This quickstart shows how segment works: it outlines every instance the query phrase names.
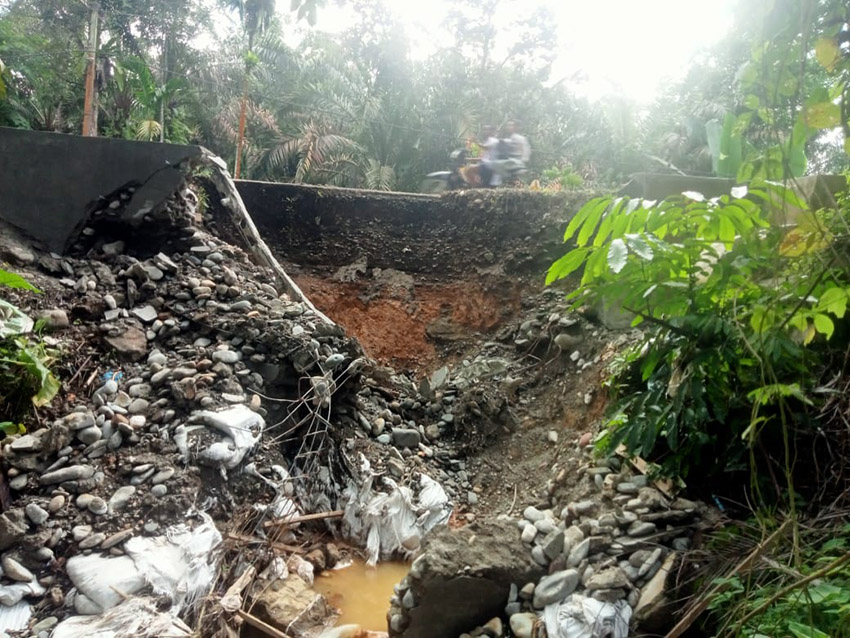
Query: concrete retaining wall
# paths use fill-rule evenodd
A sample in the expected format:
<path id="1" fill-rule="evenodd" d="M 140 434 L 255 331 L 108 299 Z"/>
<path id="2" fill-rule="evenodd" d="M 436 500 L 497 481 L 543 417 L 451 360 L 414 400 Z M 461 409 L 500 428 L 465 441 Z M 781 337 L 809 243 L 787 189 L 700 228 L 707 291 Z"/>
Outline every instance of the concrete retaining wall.
<path id="1" fill-rule="evenodd" d="M 200 147 L 140 142 L 116 139 L 84 137 L 0 127 L 0 218 L 16 227 L 54 252 L 63 252 L 73 241 L 83 222 L 99 200 L 120 189 L 131 187 L 137 188 L 127 213 L 161 203 L 179 186 L 182 175 L 180 163 L 200 156 Z"/>

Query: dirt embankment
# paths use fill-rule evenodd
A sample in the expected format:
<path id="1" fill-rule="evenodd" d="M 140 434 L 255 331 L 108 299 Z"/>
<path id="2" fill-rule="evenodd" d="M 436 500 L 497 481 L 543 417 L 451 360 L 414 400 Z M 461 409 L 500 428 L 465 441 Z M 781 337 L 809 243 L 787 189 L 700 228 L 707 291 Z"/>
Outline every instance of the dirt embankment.
<path id="1" fill-rule="evenodd" d="M 385 364 L 421 374 L 436 369 L 441 363 L 459 360 L 474 345 L 488 340 L 521 312 L 523 300 L 541 291 L 546 268 L 562 249 L 561 238 L 565 222 L 590 194 L 557 194 L 509 190 L 452 192 L 439 198 L 392 193 L 380 194 L 329 188 L 307 188 L 242 181 L 238 188 L 262 236 L 313 302 L 360 341 L 369 354 Z"/>

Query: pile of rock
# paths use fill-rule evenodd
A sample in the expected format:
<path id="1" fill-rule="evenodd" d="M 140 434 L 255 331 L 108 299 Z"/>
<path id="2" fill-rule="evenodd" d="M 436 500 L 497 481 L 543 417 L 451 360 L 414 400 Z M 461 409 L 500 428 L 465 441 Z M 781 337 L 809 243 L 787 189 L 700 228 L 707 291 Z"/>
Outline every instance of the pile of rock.
<path id="1" fill-rule="evenodd" d="M 30 422 L 28 434 L 6 438 L 2 444 L 6 481 L 11 491 L 11 507 L 0 514 L 1 605 L 20 605 L 22 619 L 31 614 L 39 622 L 30 630 L 39 636 L 68 614 L 93 612 L 62 569 L 68 558 L 83 554 L 123 555 L 126 543 L 135 537 L 161 534 L 193 507 L 205 509 L 224 524 L 237 510 L 255 508 L 273 510 L 281 495 L 299 491 L 299 505 L 308 509 L 316 499 L 325 504 L 343 482 L 333 454 L 318 454 L 321 442 L 334 433 L 320 433 L 310 455 L 297 456 L 310 419 L 319 409 L 334 424 L 359 418 L 356 395 L 364 360 L 358 344 L 303 304 L 277 292 L 272 274 L 251 262 L 243 251 L 206 232 L 198 222 L 194 196 L 184 189 L 159 211 L 151 210 L 129 227 L 121 217 L 124 192 L 107 202 L 83 231 L 74 256 L 32 255 L 31 270 L 19 271 L 44 291 L 45 295 L 15 300 L 32 315 L 51 318 L 51 344 L 66 354 L 75 353 L 79 374 L 71 378 L 40 426 Z M 32 307 L 48 301 L 59 308 Z M 290 442 L 277 440 L 288 430 Z M 292 480 L 302 473 L 294 491 Z"/>
<path id="2" fill-rule="evenodd" d="M 676 554 L 688 550 L 694 533 L 712 513 L 705 505 L 682 498 L 671 498 L 650 483 L 644 475 L 630 472 L 617 458 L 611 458 L 587 469 L 586 476 L 602 492 L 596 497 L 569 503 L 559 511 L 527 507 L 518 523 L 520 542 L 530 552 L 532 559 L 550 573 L 537 582 L 520 583 L 509 599 L 505 612 L 512 624 L 527 627 L 527 613 L 538 614 L 551 605 L 559 605 L 575 594 L 618 605 L 617 611 L 627 623 L 633 612 L 639 621 L 658 611 L 663 602 L 664 582 L 675 561 Z"/>

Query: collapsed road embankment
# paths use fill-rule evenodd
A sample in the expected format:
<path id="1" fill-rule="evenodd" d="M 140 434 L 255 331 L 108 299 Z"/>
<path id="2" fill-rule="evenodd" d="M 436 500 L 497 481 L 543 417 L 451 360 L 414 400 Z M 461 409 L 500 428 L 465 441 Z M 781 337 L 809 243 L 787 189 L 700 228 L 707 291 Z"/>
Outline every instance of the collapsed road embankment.
<path id="1" fill-rule="evenodd" d="M 687 547 L 706 517 L 704 507 L 666 497 L 623 461 L 599 463 L 588 456 L 589 428 L 606 407 L 600 382 L 611 359 L 636 336 L 616 332 L 564 309 L 559 291 L 539 291 L 540 275 L 556 250 L 572 197 L 508 191 L 452 194 L 440 199 L 410 197 L 449 209 L 430 218 L 392 209 L 390 194 L 357 222 L 339 210 L 315 220 L 322 206 L 304 207 L 325 234 L 291 220 L 297 243 L 283 244 L 288 234 L 273 235 L 256 211 L 251 219 L 221 162 L 201 149 L 179 164 L 181 179 L 158 199 L 139 186 L 162 166 L 148 163 L 143 176 L 88 191 L 60 254 L 32 220 L 3 229 L 1 247 L 5 262 L 43 292 L 6 291 L 3 298 L 28 316 L 44 321 L 45 334 L 18 333 L 50 348 L 61 390 L 52 401 L 21 418 L 22 429 L 2 439 L 2 475 L 0 628 L 42 638 L 67 638 L 102 631 L 118 635 L 269 635 L 269 628 L 295 638 L 316 637 L 335 618 L 334 610 L 310 586 L 314 577 L 357 554 L 368 562 L 420 559 L 387 606 L 387 627 L 393 635 L 422 636 L 441 619 L 440 636 L 470 632 L 524 636 L 544 622 L 544 608 L 563 603 L 612 614 L 621 630 L 671 556 Z M 302 291 L 311 276 L 318 293 L 339 282 L 374 316 L 372 301 L 400 288 L 399 308 L 419 322 L 432 358 L 413 356 L 420 372 L 387 367 L 345 329 L 352 308 L 330 311 Z M 463 307 L 489 323 L 469 327 L 453 313 Z M 429 315 L 418 302 L 429 289 L 439 312 Z M 340 193 L 368 211 L 362 193 Z M 206 177 L 202 194 L 193 172 L 202 166 Z M 486 297 L 478 298 L 466 287 L 477 280 Z M 419 239 L 404 238 L 397 229 L 405 224 Z M 438 302 L 439 286 L 457 288 Z M 551 623 L 572 611 L 557 607 Z M 664 581 L 652 591 L 666 601 Z"/>

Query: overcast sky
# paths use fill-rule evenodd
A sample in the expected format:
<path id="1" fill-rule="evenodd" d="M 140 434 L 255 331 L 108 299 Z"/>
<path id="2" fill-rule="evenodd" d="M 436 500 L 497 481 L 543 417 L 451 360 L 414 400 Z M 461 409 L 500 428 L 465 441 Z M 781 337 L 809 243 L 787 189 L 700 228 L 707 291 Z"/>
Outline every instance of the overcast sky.
<path id="1" fill-rule="evenodd" d="M 556 18 L 559 38 L 558 59 L 553 70 L 553 81 L 572 76 L 577 71 L 583 71 L 590 79 L 579 91 L 596 99 L 608 93 L 619 91 L 641 102 L 651 101 L 659 85 L 667 78 L 680 76 L 697 50 L 720 39 L 731 26 L 733 0 L 528 0 L 521 5 L 529 12 L 539 5 L 550 7 Z M 446 41 L 448 35 L 439 27 L 451 5 L 451 0 L 386 0 L 387 4 L 407 28 L 416 55 L 424 56 Z M 351 9 L 330 6 L 319 11 L 317 29 L 338 32 L 351 24 Z M 278 0 L 280 12 L 288 10 L 289 0 Z"/>

